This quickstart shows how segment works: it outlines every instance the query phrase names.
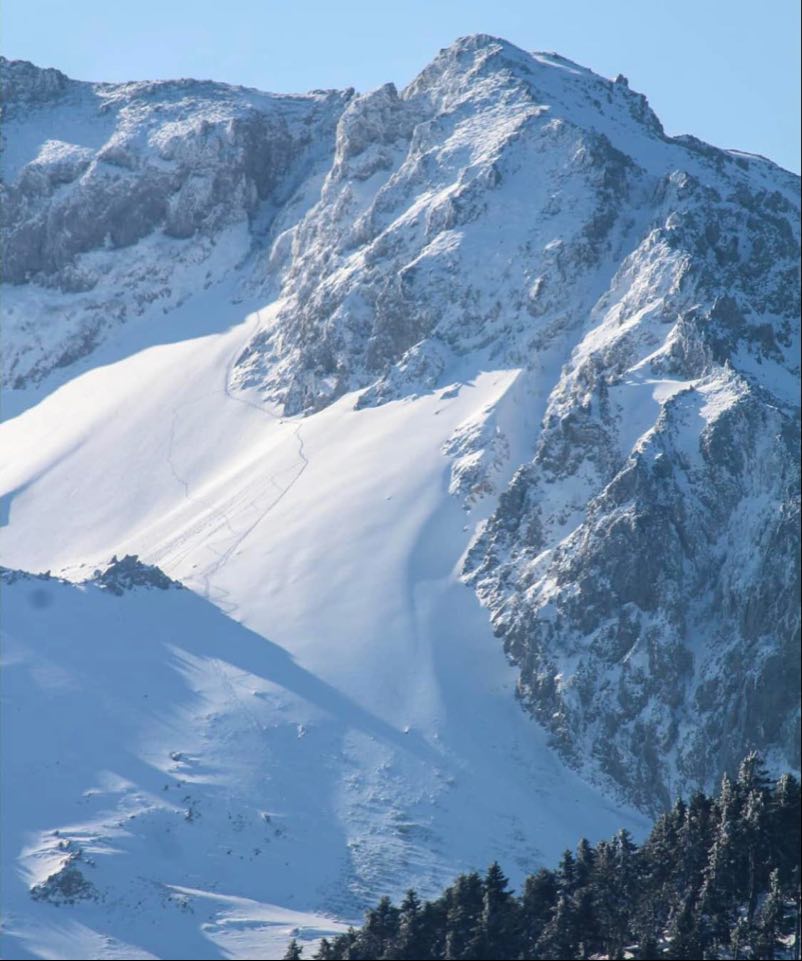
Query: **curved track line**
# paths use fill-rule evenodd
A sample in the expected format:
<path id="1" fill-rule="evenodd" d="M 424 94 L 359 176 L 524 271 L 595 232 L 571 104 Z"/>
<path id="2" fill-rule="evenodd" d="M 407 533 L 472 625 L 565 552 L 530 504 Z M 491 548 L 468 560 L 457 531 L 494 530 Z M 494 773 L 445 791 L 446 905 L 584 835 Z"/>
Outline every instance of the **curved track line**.
<path id="1" fill-rule="evenodd" d="M 220 587 L 213 589 L 211 580 L 225 565 L 246 539 L 291 490 L 309 465 L 301 432 L 303 424 L 301 420 L 292 432 L 297 442 L 298 470 L 288 483 L 282 486 L 272 474 L 266 482 L 278 490 L 278 495 L 262 510 L 257 512 L 256 518 L 242 530 L 235 530 L 226 511 L 221 509 L 216 512 L 233 536 L 233 541 L 220 553 L 211 542 L 204 545 L 218 557 L 200 575 L 203 581 L 205 598 L 212 600 L 212 591 L 217 590 L 216 602 L 222 607 L 226 602 L 229 593 Z M 237 357 L 243 352 L 241 343 L 226 365 L 223 384 L 223 393 L 227 400 L 249 407 L 281 424 L 286 422 L 284 417 L 246 398 L 237 396 L 232 391 L 230 386 L 232 373 Z M 179 409 L 197 401 L 193 400 L 177 406 L 173 410 L 166 459 L 172 475 L 183 488 L 185 498 L 192 501 L 188 481 L 178 473 L 174 460 L 176 421 Z M 256 511 L 257 497 L 249 505 Z M 260 321 L 260 311 L 256 310 L 257 321 Z"/>

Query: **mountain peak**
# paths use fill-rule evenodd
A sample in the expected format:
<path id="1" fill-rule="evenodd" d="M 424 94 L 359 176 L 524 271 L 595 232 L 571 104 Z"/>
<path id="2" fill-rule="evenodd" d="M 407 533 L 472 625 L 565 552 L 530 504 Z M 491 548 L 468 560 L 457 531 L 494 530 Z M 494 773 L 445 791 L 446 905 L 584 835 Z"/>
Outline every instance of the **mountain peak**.
<path id="1" fill-rule="evenodd" d="M 432 62 L 412 81 L 403 94 L 405 98 L 425 97 L 438 102 L 447 110 L 465 98 L 500 97 L 517 95 L 549 107 L 553 113 L 581 126 L 600 130 L 610 124 L 632 128 L 633 123 L 648 137 L 664 137 L 663 128 L 644 95 L 630 89 L 628 81 L 621 73 L 613 80 L 602 77 L 591 70 L 557 53 L 529 52 L 501 38 L 486 34 L 475 34 L 459 38 L 439 52 Z"/>

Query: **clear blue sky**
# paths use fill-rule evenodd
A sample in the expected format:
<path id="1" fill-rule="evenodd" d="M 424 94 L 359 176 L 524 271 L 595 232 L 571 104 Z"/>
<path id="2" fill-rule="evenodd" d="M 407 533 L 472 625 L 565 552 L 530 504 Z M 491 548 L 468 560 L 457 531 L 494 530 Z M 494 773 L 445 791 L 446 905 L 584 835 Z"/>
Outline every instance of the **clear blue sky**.
<path id="1" fill-rule="evenodd" d="M 98 80 L 147 79 L 186 76 L 223 80 L 280 92 L 351 86 L 364 91 L 389 80 L 403 86 L 438 52 L 458 36 L 481 31 L 501 36 L 527 49 L 557 51 L 609 77 L 624 72 L 633 88 L 646 93 L 669 133 L 692 133 L 717 145 L 762 153 L 789 169 L 800 170 L 800 0 L 533 0 L 281 0 L 0 0 L 0 47 L 4 55 L 59 68 L 75 78 Z"/>

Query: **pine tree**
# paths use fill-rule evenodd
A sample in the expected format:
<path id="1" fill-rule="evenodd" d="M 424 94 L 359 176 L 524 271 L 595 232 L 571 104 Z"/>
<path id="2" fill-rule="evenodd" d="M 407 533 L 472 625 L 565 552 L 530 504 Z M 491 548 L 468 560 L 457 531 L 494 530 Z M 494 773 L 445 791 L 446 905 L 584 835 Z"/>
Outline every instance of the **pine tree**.
<path id="1" fill-rule="evenodd" d="M 589 957 L 601 951 L 604 941 L 596 913 L 595 899 L 591 884 L 578 889 L 573 898 L 575 919 L 580 957 Z"/>
<path id="2" fill-rule="evenodd" d="M 481 932 L 478 947 L 480 956 L 487 961 L 503 961 L 517 954 L 516 922 L 517 920 L 514 901 L 511 892 L 508 888 L 508 881 L 497 862 L 493 862 L 484 877 L 484 894 L 481 921 Z"/>
<path id="3" fill-rule="evenodd" d="M 286 951 L 283 957 L 285 961 L 301 961 L 303 953 L 303 949 L 294 937 L 290 942 Z"/>
<path id="4" fill-rule="evenodd" d="M 700 940 L 697 920 L 690 897 L 686 897 L 672 919 L 668 929 L 669 949 L 666 957 L 673 959 L 699 959 L 704 957 L 704 947 Z"/>
<path id="5" fill-rule="evenodd" d="M 561 893 L 567 896 L 571 896 L 574 892 L 576 885 L 576 866 L 574 857 L 570 849 L 566 849 L 564 852 L 558 867 L 557 876 L 558 883 Z"/>
<path id="6" fill-rule="evenodd" d="M 770 860 L 780 871 L 781 880 L 785 883 L 790 881 L 795 868 L 798 863 L 798 853 L 802 844 L 802 795 L 800 791 L 800 783 L 790 773 L 781 777 L 772 793 L 769 805 L 769 840 Z"/>
<path id="7" fill-rule="evenodd" d="M 745 952 L 754 941 L 754 931 L 746 918 L 742 916 L 738 918 L 733 927 L 729 939 L 729 950 L 734 961 L 740 961 L 747 956 Z"/>
<path id="8" fill-rule="evenodd" d="M 399 932 L 399 911 L 392 903 L 388 897 L 383 897 L 376 908 L 367 912 L 365 923 L 360 933 L 359 940 L 359 951 L 366 958 L 378 959 L 383 957 L 387 948 L 395 941 Z"/>
<path id="9" fill-rule="evenodd" d="M 627 893 L 634 889 L 634 867 L 633 860 L 634 848 L 629 837 L 618 836 L 612 843 L 602 842 L 597 846 L 593 886 L 595 908 L 606 953 L 612 958 L 620 955 L 628 938 L 630 906 L 627 901 Z"/>
<path id="10" fill-rule="evenodd" d="M 676 813 L 672 811 L 659 817 L 649 837 L 641 850 L 640 876 L 643 882 L 643 888 L 634 915 L 634 927 L 641 938 L 658 938 L 668 922 L 669 908 L 675 897 L 676 856 L 679 830 Z"/>
<path id="11" fill-rule="evenodd" d="M 558 891 L 557 879 L 554 872 L 542 868 L 534 875 L 530 875 L 525 882 L 520 905 L 520 925 L 523 953 L 523 957 L 533 957 L 539 940 L 555 909 Z"/>
<path id="12" fill-rule="evenodd" d="M 707 852 L 707 863 L 704 870 L 699 898 L 699 913 L 705 924 L 705 932 L 715 943 L 725 943 L 735 923 L 737 910 L 743 898 L 747 897 L 749 868 L 742 803 L 735 785 L 725 774 L 715 808 L 717 818 Z"/>
<path id="13" fill-rule="evenodd" d="M 546 926 L 536 945 L 536 957 L 543 958 L 551 958 L 570 959 L 576 957 L 580 938 L 579 933 L 576 914 L 572 900 L 568 895 L 561 893 L 558 897 L 557 904 L 553 916 Z"/>
<path id="14" fill-rule="evenodd" d="M 478 940 L 480 933 L 480 923 L 484 899 L 484 891 L 482 881 L 477 873 L 459 876 L 455 885 L 446 893 L 447 905 L 445 952 L 445 958 L 450 961 L 475 958 L 478 948 Z"/>
<path id="15" fill-rule="evenodd" d="M 756 909 L 759 892 L 764 882 L 767 869 L 765 859 L 768 853 L 767 794 L 761 788 L 752 787 L 746 796 L 743 806 L 742 829 L 746 850 L 747 874 L 747 916 L 751 920 Z"/>
<path id="16" fill-rule="evenodd" d="M 699 900 L 699 913 L 705 919 L 707 932 L 714 942 L 725 943 L 735 922 L 735 913 L 738 903 L 735 893 L 731 826 L 729 821 L 724 821 L 720 826 L 709 853 Z"/>
<path id="17" fill-rule="evenodd" d="M 332 961 L 335 957 L 332 944 L 327 938 L 323 937 L 318 945 L 318 949 L 314 957 L 314 961 Z"/>
<path id="18" fill-rule="evenodd" d="M 423 961 L 423 959 L 437 959 L 444 958 L 446 953 L 445 945 L 447 921 L 447 906 L 445 900 L 441 898 L 436 902 L 426 902 L 420 913 L 420 934 L 421 942 L 424 946 L 423 950 L 419 957 Z"/>
<path id="19" fill-rule="evenodd" d="M 420 911 L 421 905 L 420 899 L 414 889 L 408 889 L 400 906 L 400 911 L 402 920 L 416 917 Z"/>
<path id="20" fill-rule="evenodd" d="M 703 882 L 708 852 L 715 830 L 711 802 L 703 793 L 697 792 L 692 797 L 685 811 L 684 818 L 677 834 L 677 842 L 679 849 L 675 879 L 677 891 L 691 894 L 696 897 Z"/>
<path id="21" fill-rule="evenodd" d="M 416 892 L 410 888 L 406 894 L 400 906 L 398 933 L 392 948 L 392 956 L 402 961 L 424 961 L 434 956 L 431 945 L 433 932 L 431 905 L 423 906 Z"/>
<path id="22" fill-rule="evenodd" d="M 758 751 L 752 751 L 744 758 L 739 767 L 736 785 L 743 799 L 754 791 L 768 795 L 771 790 L 772 782 L 762 757 Z"/>
<path id="23" fill-rule="evenodd" d="M 580 839 L 577 848 L 575 862 L 575 874 L 577 887 L 581 888 L 589 884 L 592 877 L 595 860 L 595 850 L 585 837 Z"/>
<path id="24" fill-rule="evenodd" d="M 771 873 L 769 885 L 769 892 L 761 909 L 757 925 L 758 937 L 758 957 L 772 961 L 776 956 L 776 950 L 781 945 L 780 936 L 784 932 L 785 910 L 785 902 L 780 882 L 779 871 L 775 868 Z"/>
<path id="25" fill-rule="evenodd" d="M 346 933 L 338 936 L 335 940 L 333 945 L 335 957 L 339 959 L 347 959 L 347 961 L 356 961 L 360 956 L 357 946 L 357 941 L 358 937 L 357 932 L 353 927 L 349 927 Z"/>

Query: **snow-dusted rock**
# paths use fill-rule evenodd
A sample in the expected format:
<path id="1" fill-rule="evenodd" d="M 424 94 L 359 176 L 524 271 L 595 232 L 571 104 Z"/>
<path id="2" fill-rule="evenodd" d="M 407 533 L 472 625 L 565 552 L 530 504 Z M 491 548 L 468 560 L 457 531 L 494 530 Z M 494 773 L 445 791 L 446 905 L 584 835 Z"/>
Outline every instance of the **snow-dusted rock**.
<path id="1" fill-rule="evenodd" d="M 152 83 L 92 84 L 69 80 L 57 71 L 39 69 L 27 62 L 1 60 L 0 76 L 3 92 L 3 157 L 0 190 L 4 251 L 3 282 L 16 286 L 7 293 L 3 371 L 6 380 L 21 387 L 87 354 L 117 325 L 148 310 L 155 302 L 165 313 L 199 287 L 208 287 L 248 256 L 253 240 L 268 231 L 274 213 L 315 165 L 317 154 L 333 149 L 335 123 L 350 94 L 318 92 L 303 96 L 273 96 L 233 86 L 188 80 Z"/>

